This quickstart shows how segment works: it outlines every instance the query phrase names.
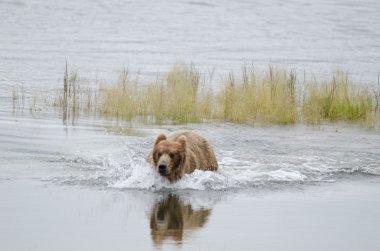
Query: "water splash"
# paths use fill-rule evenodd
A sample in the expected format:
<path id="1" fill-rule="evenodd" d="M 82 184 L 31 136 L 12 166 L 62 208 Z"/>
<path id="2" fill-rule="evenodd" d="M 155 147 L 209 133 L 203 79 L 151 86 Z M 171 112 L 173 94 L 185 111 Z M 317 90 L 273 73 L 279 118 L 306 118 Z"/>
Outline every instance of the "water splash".
<path id="1" fill-rule="evenodd" d="M 132 150 L 127 150 L 120 156 L 103 156 L 80 153 L 72 159 L 66 159 L 71 170 L 70 175 L 58 178 L 59 182 L 66 184 L 99 186 L 117 189 L 138 189 L 154 191 L 197 190 L 221 190 L 240 189 L 280 184 L 295 184 L 317 182 L 333 182 L 340 173 L 359 173 L 375 175 L 380 175 L 380 172 L 375 162 L 368 160 L 361 160 L 351 161 L 350 166 L 345 162 L 322 156 L 274 156 L 258 157 L 250 161 L 242 160 L 232 157 L 233 153 L 229 152 L 225 154 L 219 162 L 219 169 L 215 172 L 197 170 L 190 174 L 184 175 L 182 179 L 175 183 L 171 183 L 161 176 L 147 163 L 143 157 Z"/>

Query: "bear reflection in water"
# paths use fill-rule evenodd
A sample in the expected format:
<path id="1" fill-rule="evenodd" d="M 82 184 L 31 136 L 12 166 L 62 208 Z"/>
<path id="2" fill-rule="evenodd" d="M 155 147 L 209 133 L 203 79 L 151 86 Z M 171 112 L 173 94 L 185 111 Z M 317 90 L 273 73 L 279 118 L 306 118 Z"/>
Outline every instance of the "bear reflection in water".
<path id="1" fill-rule="evenodd" d="M 177 244 L 181 244 L 185 231 L 185 233 L 192 230 L 203 227 L 207 221 L 212 209 L 207 209 L 193 210 L 192 205 L 185 205 L 177 195 L 169 195 L 162 200 L 155 204 L 154 208 L 152 210 L 150 219 L 151 235 L 155 245 L 161 245 L 167 239 L 173 239 Z"/>

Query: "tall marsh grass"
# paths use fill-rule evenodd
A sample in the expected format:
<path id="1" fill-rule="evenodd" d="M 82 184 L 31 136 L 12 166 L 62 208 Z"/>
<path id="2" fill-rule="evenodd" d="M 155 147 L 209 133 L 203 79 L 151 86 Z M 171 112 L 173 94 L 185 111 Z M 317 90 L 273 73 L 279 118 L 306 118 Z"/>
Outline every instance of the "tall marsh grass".
<path id="1" fill-rule="evenodd" d="M 337 72 L 332 77 L 331 81 L 319 83 L 314 82 L 310 83 L 306 90 L 302 108 L 303 117 L 307 123 L 318 124 L 324 119 L 332 121 L 337 121 L 346 120 L 344 121 L 371 123 L 374 118 L 376 110 L 376 98 L 367 87 L 362 87 L 356 86 L 350 81 L 347 73 L 341 72 Z"/>
<path id="2" fill-rule="evenodd" d="M 356 122 L 369 127 L 374 127 L 379 122 L 380 84 L 377 90 L 363 85 L 357 86 L 350 80 L 348 74 L 343 72 L 335 72 L 329 80 L 314 80 L 300 82 L 295 71 L 288 71 L 270 66 L 267 71 L 257 73 L 253 68 L 244 66 L 240 74 L 231 73 L 221 86 L 218 82 L 216 90 L 206 83 L 205 78 L 194 65 L 187 65 L 177 64 L 163 78 L 147 83 L 131 77 L 128 70 L 124 68 L 115 84 L 101 84 L 98 91 L 88 90 L 84 91 L 78 86 L 77 73 L 68 74 L 66 68 L 63 93 L 58 104 L 66 113 L 74 115 L 83 110 L 96 111 L 104 116 L 131 121 L 159 124 L 173 123 L 178 124 L 204 122 L 214 120 L 246 124 L 294 124 L 298 122 L 317 125 L 325 121 L 332 122 L 339 121 Z"/>
<path id="3" fill-rule="evenodd" d="M 287 72 L 283 70 L 278 70 L 270 66 L 268 72 L 263 75 L 257 75 L 253 69 L 249 70 L 245 66 L 242 71 L 241 82 L 236 80 L 232 73 L 222 90 L 217 96 L 218 103 L 217 104 L 218 111 L 217 118 L 236 123 L 252 123 L 257 122 L 275 124 L 292 124 L 297 121 L 296 104 L 296 76 L 294 72 Z"/>
<path id="4" fill-rule="evenodd" d="M 109 86 L 104 84 L 101 88 L 101 94 L 103 98 L 103 102 L 101 108 L 102 113 L 108 116 L 130 120 L 135 119 L 150 123 L 195 123 L 203 121 L 204 119 L 211 118 L 212 104 L 212 97 L 211 90 L 202 85 L 200 73 L 194 66 L 176 65 L 167 75 L 165 79 L 146 84 L 139 83 L 137 80 L 130 80 L 127 71 L 123 71 L 117 84 Z"/>

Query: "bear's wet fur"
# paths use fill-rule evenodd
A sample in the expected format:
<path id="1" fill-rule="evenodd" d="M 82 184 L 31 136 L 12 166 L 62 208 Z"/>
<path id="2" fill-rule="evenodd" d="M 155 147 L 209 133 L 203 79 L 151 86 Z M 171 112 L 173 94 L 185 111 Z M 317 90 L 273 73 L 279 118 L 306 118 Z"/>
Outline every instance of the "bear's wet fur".
<path id="1" fill-rule="evenodd" d="M 214 171 L 218 170 L 218 164 L 213 149 L 206 139 L 192 131 L 183 131 L 166 136 L 164 133 L 159 135 L 156 140 L 153 148 L 147 158 L 148 162 L 153 166 L 158 173 L 165 177 L 171 182 L 177 181 L 185 174 L 191 173 L 195 170 Z"/>

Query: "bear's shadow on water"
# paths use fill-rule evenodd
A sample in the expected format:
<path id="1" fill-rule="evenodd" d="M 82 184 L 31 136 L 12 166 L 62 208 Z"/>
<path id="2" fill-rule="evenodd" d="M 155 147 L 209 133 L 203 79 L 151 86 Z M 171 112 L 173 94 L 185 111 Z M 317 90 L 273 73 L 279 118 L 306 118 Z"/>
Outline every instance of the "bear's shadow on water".
<path id="1" fill-rule="evenodd" d="M 194 208 L 191 203 L 185 202 L 179 195 L 173 194 L 167 194 L 162 199 L 155 203 L 150 213 L 150 219 L 151 237 L 155 246 L 162 246 L 165 241 L 174 241 L 175 244 L 181 245 L 186 234 L 190 232 L 198 230 L 205 226 L 209 219 L 212 209 L 208 208 Z"/>

